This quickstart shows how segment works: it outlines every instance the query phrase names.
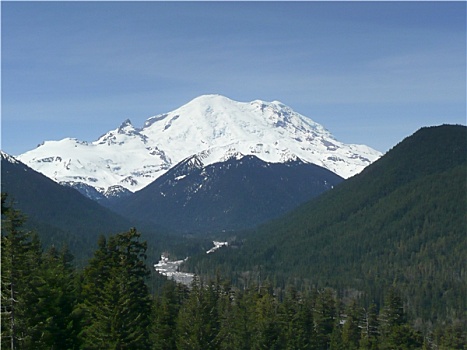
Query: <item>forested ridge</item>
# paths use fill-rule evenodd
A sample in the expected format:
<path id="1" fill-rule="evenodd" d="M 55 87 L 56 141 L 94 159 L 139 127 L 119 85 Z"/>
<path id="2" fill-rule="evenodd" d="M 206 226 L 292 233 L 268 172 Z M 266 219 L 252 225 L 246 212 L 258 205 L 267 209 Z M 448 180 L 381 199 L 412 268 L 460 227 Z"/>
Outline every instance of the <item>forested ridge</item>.
<path id="1" fill-rule="evenodd" d="M 423 128 L 404 140 L 361 173 L 345 181 L 316 199 L 309 202 L 280 219 L 243 234 L 237 233 L 229 249 L 222 249 L 214 256 L 199 255 L 187 261 L 186 268 L 201 274 L 213 276 L 217 273 L 231 277 L 234 283 L 240 286 L 255 278 L 269 279 L 274 285 L 311 285 L 317 288 L 331 287 L 343 294 L 350 290 L 361 294 L 362 301 L 366 306 L 373 300 L 381 305 L 386 290 L 395 283 L 408 306 L 409 319 L 428 329 L 435 323 L 458 319 L 465 322 L 467 315 L 467 193 L 467 127 L 457 125 L 444 125 L 437 127 Z"/>
<path id="2" fill-rule="evenodd" d="M 43 253 L 38 235 L 23 229 L 24 216 L 6 202 L 6 196 L 2 195 L 2 207 L 1 344 L 4 349 L 326 349 L 459 349 L 467 347 L 464 325 L 458 322 L 452 322 L 424 334 L 412 327 L 408 321 L 403 301 L 395 284 L 386 291 L 384 303 L 379 307 L 372 302 L 367 308 L 361 307 L 355 297 L 341 297 L 331 288 L 278 288 L 266 281 L 257 280 L 241 290 L 219 277 L 206 282 L 196 278 L 191 288 L 165 280 L 155 283 L 145 262 L 147 244 L 136 229 L 107 237 L 99 238 L 96 251 L 84 270 L 76 270 L 72 263 L 73 258 L 66 247 L 59 249 L 53 246 Z"/>
<path id="3" fill-rule="evenodd" d="M 96 243 L 96 237 L 101 233 L 114 233 L 119 232 L 131 226 L 131 222 L 121 217 L 88 198 L 86 198 L 74 189 L 60 185 L 42 174 L 37 172 L 18 161 L 13 162 L 7 161 L 2 156 L 1 163 L 1 191 L 9 194 L 9 201 L 15 202 L 15 208 L 21 210 L 28 218 L 25 225 L 39 234 L 43 243 L 47 246 L 61 244 L 65 241 L 78 261 L 85 263 L 91 256 Z"/>

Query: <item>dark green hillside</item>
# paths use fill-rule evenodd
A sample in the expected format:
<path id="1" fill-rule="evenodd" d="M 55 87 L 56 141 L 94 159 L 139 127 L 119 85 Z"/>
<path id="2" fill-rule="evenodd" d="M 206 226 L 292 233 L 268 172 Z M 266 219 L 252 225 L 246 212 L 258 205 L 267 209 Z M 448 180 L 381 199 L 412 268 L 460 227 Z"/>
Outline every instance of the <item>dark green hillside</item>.
<path id="1" fill-rule="evenodd" d="M 83 264 L 91 255 L 96 246 L 97 238 L 102 234 L 106 235 L 125 231 L 132 227 L 137 227 L 148 242 L 148 262 L 151 264 L 159 259 L 162 251 L 170 251 L 173 257 L 183 258 L 201 251 L 205 251 L 205 246 L 210 247 L 212 243 L 210 240 L 177 236 L 155 224 L 130 221 L 84 196 L 74 189 L 60 185 L 18 161 L 10 162 L 2 154 L 1 167 L 1 190 L 8 195 L 7 202 L 13 201 L 13 206 L 26 215 L 25 227 L 39 234 L 44 247 L 55 245 L 60 247 L 66 242 L 75 257 L 75 261 L 79 264 Z"/>
<path id="2" fill-rule="evenodd" d="M 367 292 L 366 297 L 381 302 L 384 289 L 394 284 L 400 288 L 410 308 L 411 315 L 427 319 L 464 317 L 467 309 L 467 188 L 467 127 L 444 125 L 437 127 L 423 128 L 396 146 L 360 174 L 344 182 L 315 200 L 310 201 L 288 215 L 245 235 L 239 249 L 223 249 L 219 254 L 192 260 L 192 267 L 202 271 L 212 271 L 222 265 L 222 272 L 245 277 L 245 271 L 255 272 L 264 279 L 267 275 L 281 285 L 299 278 L 319 287 L 330 286 L 340 290 L 355 289 Z"/>
<path id="3" fill-rule="evenodd" d="M 80 193 L 73 189 L 61 186 L 39 173 L 19 162 L 10 162 L 2 156 L 1 165 L 1 191 L 8 194 L 7 202 L 13 201 L 15 207 L 21 210 L 28 218 L 26 225 L 39 233 L 44 245 L 56 244 L 60 246 L 66 242 L 77 258 L 90 256 L 95 246 L 96 239 L 99 235 L 123 231 L 131 227 L 131 223 L 93 201 L 84 197 Z"/>

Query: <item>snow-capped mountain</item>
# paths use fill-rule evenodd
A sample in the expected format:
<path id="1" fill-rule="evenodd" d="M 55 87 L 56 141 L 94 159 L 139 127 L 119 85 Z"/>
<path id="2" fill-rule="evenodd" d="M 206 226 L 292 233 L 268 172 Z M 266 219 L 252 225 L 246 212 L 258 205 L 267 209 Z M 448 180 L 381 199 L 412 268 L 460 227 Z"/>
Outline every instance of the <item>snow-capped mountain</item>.
<path id="1" fill-rule="evenodd" d="M 19 160 L 57 182 L 75 185 L 79 183 L 91 186 L 104 196 L 120 191 L 128 190 L 132 192 L 142 189 L 181 161 L 193 155 L 202 160 L 204 166 L 229 159 L 235 155 L 254 155 L 266 162 L 277 163 L 299 158 L 304 161 L 324 167 L 345 178 L 352 176 L 380 157 L 381 153 L 363 145 L 345 144 L 336 140 L 323 126 L 300 114 L 278 101 L 268 102 L 257 100 L 250 102 L 238 102 L 219 95 L 203 95 L 171 112 L 157 115 L 148 119 L 141 128 L 134 127 L 128 119 L 116 129 L 108 132 L 93 142 L 87 142 L 68 137 L 59 141 L 47 141 L 38 147 L 19 156 Z"/>

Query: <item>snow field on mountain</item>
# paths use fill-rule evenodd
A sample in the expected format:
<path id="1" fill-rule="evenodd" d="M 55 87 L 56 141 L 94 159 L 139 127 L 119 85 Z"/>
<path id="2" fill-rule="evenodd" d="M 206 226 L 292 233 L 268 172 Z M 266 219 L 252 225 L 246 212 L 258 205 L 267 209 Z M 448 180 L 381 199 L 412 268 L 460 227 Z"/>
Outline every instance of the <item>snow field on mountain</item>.
<path id="1" fill-rule="evenodd" d="M 94 187 L 103 192 L 110 186 L 121 186 L 133 192 L 143 188 L 184 159 L 196 154 L 205 165 L 223 161 L 239 153 L 246 155 L 252 154 L 267 162 L 284 162 L 298 157 L 304 161 L 322 166 L 345 178 L 352 176 L 380 157 L 380 153 L 364 145 L 347 145 L 336 140 L 323 126 L 300 114 L 278 101 L 268 102 L 257 100 L 250 102 L 237 102 L 220 95 L 204 95 L 193 100 L 174 111 L 149 118 L 142 128 L 135 128 L 128 119 L 118 128 L 108 132 L 95 141 L 90 143 L 68 138 L 58 141 L 47 141 L 37 148 L 20 155 L 18 159 L 57 182 L 82 182 Z"/>

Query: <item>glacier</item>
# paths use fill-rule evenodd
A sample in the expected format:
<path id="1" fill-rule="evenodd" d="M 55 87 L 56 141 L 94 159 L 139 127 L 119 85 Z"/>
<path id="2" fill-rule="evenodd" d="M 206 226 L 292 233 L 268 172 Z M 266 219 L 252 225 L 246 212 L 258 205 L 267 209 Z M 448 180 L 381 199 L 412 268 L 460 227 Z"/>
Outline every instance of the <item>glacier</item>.
<path id="1" fill-rule="evenodd" d="M 245 155 L 254 155 L 266 162 L 275 163 L 298 159 L 321 166 L 345 178 L 351 177 L 380 157 L 381 153 L 365 145 L 346 144 L 339 141 L 325 128 L 311 119 L 298 113 L 279 101 L 268 102 L 260 100 L 248 102 L 238 102 L 221 95 L 203 95 L 172 111 L 150 117 L 141 128 L 134 127 L 128 118 L 117 128 L 106 133 L 93 142 L 81 141 L 75 138 L 67 138 L 56 141 L 45 141 L 36 148 L 18 156 L 18 160 L 59 183 L 72 185 L 78 183 L 91 186 L 104 196 L 125 191 L 135 192 L 145 187 L 183 160 L 194 155 L 206 165 Z"/>

